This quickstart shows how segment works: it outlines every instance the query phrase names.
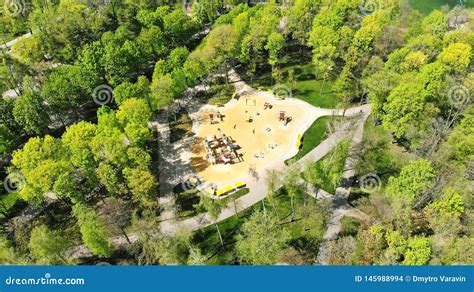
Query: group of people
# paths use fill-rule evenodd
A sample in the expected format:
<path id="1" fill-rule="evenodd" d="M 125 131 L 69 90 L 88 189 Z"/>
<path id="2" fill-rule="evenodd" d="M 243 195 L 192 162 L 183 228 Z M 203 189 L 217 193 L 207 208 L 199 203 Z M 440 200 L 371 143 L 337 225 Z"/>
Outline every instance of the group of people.
<path id="1" fill-rule="evenodd" d="M 210 123 L 213 124 L 221 122 L 223 122 L 225 115 L 222 115 L 219 111 L 216 113 L 209 113 Z"/>

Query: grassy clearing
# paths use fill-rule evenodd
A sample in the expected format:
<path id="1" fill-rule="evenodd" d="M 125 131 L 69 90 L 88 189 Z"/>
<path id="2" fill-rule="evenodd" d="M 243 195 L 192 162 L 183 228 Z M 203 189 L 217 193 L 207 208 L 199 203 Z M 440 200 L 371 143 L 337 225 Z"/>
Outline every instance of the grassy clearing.
<path id="1" fill-rule="evenodd" d="M 327 108 L 335 108 L 338 103 L 338 98 L 332 93 L 331 88 L 332 84 L 321 80 L 308 80 L 304 81 L 297 81 L 288 86 L 292 89 L 293 97 L 303 100 L 316 107 Z"/>
<path id="2" fill-rule="evenodd" d="M 387 203 L 386 198 L 383 194 L 388 182 L 389 177 L 398 175 L 400 169 L 411 161 L 417 159 L 417 156 L 407 151 L 402 147 L 396 144 L 392 143 L 392 137 L 390 132 L 385 129 L 382 125 L 376 125 L 371 115 L 364 126 L 364 134 L 359 153 L 359 157 L 356 169 L 356 177 L 360 178 L 368 174 L 374 174 L 380 178 L 380 188 L 374 191 L 369 194 L 360 189 L 358 185 L 354 185 L 352 189 L 351 194 L 348 199 L 352 205 L 362 210 L 371 216 L 377 217 L 377 211 L 373 204 L 380 206 Z"/>
<path id="3" fill-rule="evenodd" d="M 281 84 L 291 89 L 292 93 L 292 97 L 303 100 L 316 107 L 327 108 L 335 108 L 338 103 L 338 99 L 332 91 L 332 81 L 324 81 L 319 79 L 314 72 L 314 69 L 311 63 L 303 65 L 293 65 L 281 68 L 282 75 L 281 82 L 274 83 L 272 82 L 270 71 L 256 78 L 251 80 L 251 85 L 255 88 L 270 90 L 277 84 Z"/>
<path id="4" fill-rule="evenodd" d="M 284 84 L 290 88 L 291 88 L 293 97 L 303 100 L 314 106 L 324 108 L 335 108 L 338 103 L 338 99 L 332 91 L 332 81 L 325 81 L 319 78 L 316 73 L 312 64 L 309 63 L 304 65 L 296 65 L 285 68 L 284 76 L 286 76 Z"/>
<path id="5" fill-rule="evenodd" d="M 290 165 L 294 163 L 303 157 L 307 154 L 322 142 L 327 136 L 327 124 L 331 117 L 322 117 L 317 119 L 304 134 L 302 141 L 302 146 L 300 150 L 297 155 L 285 161 L 285 164 Z"/>
<path id="6" fill-rule="evenodd" d="M 441 9 L 441 7 L 445 5 L 449 5 L 450 10 L 451 9 L 460 4 L 460 0 L 428 0 L 430 1 L 424 0 L 410 0 L 410 5 L 415 9 L 419 11 L 424 15 L 427 15 L 432 11 L 436 9 Z M 469 7 L 473 7 L 474 5 L 474 1 L 470 0 L 464 1 L 464 6 Z"/>

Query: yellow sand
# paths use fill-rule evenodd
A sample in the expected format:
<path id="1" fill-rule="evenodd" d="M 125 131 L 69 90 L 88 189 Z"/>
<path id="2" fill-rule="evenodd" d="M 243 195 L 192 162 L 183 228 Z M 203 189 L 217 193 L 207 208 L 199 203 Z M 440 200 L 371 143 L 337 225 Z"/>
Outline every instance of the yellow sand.
<path id="1" fill-rule="evenodd" d="M 207 182 L 222 186 L 228 182 L 247 176 L 250 168 L 260 169 L 265 167 L 274 160 L 282 159 L 292 146 L 296 148 L 296 144 L 289 146 L 292 135 L 298 135 L 297 130 L 301 125 L 305 116 L 305 110 L 302 106 L 289 104 L 277 105 L 264 95 L 259 95 L 255 97 L 243 97 L 232 107 L 225 107 L 218 111 L 225 116 L 224 121 L 211 125 L 208 110 L 201 111 L 201 124 L 192 147 L 191 161 L 198 175 Z M 237 152 L 243 154 L 243 162 L 234 159 L 235 164 L 212 164 L 210 160 L 206 158 L 206 152 L 203 145 L 203 140 L 209 136 L 219 136 L 218 127 L 242 148 Z M 283 121 L 279 121 L 279 111 L 285 111 L 286 115 L 292 117 L 292 121 L 285 127 Z M 265 102 L 272 104 L 274 108 L 264 110 Z M 252 123 L 245 122 L 249 115 L 254 119 Z M 268 144 L 277 144 L 272 150 Z M 257 152 L 260 158 L 254 157 Z"/>

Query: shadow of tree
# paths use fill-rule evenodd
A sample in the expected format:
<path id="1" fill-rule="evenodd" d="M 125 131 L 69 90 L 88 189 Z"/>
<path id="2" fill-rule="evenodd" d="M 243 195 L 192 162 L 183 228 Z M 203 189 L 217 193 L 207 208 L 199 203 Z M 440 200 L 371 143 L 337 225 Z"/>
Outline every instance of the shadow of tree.
<path id="1" fill-rule="evenodd" d="M 201 172 L 208 168 L 210 166 L 210 162 L 202 157 L 192 157 L 191 160 L 191 162 L 196 172 Z"/>

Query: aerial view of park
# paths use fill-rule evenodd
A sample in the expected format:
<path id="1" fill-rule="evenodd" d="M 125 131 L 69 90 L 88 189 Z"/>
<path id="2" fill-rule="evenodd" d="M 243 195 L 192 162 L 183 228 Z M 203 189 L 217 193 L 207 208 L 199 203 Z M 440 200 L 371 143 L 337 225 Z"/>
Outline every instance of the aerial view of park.
<path id="1" fill-rule="evenodd" d="M 401 265 L 474 265 L 474 53 L 474 0 L 98 0 L 0 0 L 0 204 L 0 265 L 288 265 L 292 266 Z"/>

